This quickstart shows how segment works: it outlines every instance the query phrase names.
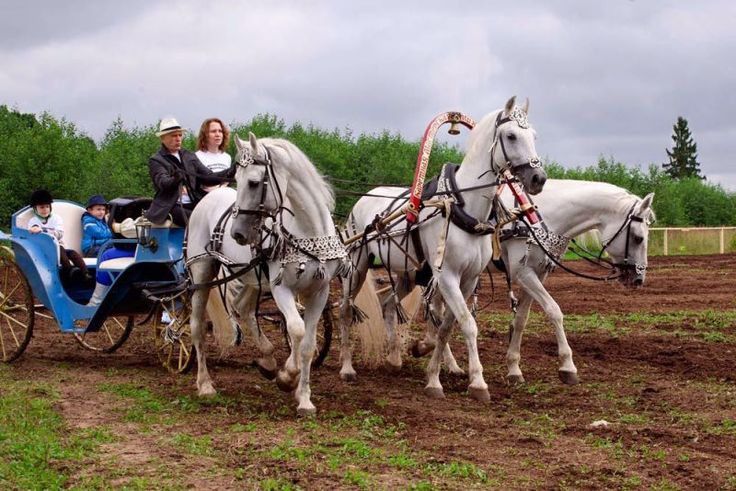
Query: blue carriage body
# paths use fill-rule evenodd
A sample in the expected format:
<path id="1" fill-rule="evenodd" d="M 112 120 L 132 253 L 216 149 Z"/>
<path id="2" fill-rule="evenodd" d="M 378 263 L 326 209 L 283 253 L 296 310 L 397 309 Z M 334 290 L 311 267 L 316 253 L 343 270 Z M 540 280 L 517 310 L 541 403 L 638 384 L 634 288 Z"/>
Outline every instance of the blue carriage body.
<path id="1" fill-rule="evenodd" d="M 95 268 L 99 267 L 112 276 L 113 282 L 101 303 L 96 306 L 86 306 L 92 290 L 90 286 L 65 283 L 61 277 L 58 262 L 58 245 L 51 236 L 44 234 L 31 234 L 19 221 L 19 217 L 28 215 L 30 207 L 25 207 L 12 215 L 10 236 L 0 231 L 0 240 L 11 241 L 16 262 L 28 280 L 34 295 L 54 316 L 62 332 L 97 331 L 108 316 L 146 314 L 152 306 L 141 294 L 141 285 L 148 282 L 178 282 L 184 277 L 183 253 L 184 228 L 151 228 L 150 235 L 157 246 L 146 246 L 129 239 L 115 239 L 110 243 L 135 248 L 135 255 L 127 261 L 118 261 L 112 269 L 105 268 L 105 264 L 90 266 Z M 83 209 L 79 204 L 62 200 L 55 200 L 54 204 L 63 203 Z M 65 229 L 75 224 L 65 223 Z"/>

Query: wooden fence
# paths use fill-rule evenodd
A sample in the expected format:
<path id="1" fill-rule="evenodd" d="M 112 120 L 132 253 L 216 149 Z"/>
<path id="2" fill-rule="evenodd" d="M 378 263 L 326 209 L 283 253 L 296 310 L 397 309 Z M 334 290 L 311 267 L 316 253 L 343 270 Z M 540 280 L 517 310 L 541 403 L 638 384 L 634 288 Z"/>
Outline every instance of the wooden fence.
<path id="1" fill-rule="evenodd" d="M 736 252 L 736 227 L 678 227 L 660 228 L 650 228 L 649 249 L 649 255 L 676 255 L 732 253 Z"/>

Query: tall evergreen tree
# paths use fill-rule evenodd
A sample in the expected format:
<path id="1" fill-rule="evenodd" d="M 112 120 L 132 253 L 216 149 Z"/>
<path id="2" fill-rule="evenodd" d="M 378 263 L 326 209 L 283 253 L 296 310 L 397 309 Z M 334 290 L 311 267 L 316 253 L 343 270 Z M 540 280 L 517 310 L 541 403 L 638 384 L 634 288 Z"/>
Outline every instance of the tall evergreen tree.
<path id="1" fill-rule="evenodd" d="M 677 179 L 692 177 L 696 177 L 702 179 L 706 176 L 700 176 L 700 165 L 697 159 L 697 146 L 693 139 L 686 118 L 679 116 L 676 123 L 673 127 L 674 133 L 671 137 L 674 143 L 671 150 L 666 150 L 670 162 L 663 164 L 664 169 L 672 178 Z"/>

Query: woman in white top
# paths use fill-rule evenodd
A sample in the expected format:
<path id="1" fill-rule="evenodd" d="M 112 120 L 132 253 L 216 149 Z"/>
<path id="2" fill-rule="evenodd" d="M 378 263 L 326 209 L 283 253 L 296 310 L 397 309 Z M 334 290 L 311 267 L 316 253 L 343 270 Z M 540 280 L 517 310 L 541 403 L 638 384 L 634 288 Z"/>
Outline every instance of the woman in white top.
<path id="1" fill-rule="evenodd" d="M 202 124 L 198 135 L 196 155 L 200 161 L 204 165 L 214 172 L 220 172 L 229 169 L 232 163 L 231 156 L 225 151 L 229 144 L 230 132 L 226 125 L 218 118 L 208 118 Z M 227 182 L 216 186 L 203 186 L 202 189 L 207 192 L 218 187 L 227 186 Z"/>

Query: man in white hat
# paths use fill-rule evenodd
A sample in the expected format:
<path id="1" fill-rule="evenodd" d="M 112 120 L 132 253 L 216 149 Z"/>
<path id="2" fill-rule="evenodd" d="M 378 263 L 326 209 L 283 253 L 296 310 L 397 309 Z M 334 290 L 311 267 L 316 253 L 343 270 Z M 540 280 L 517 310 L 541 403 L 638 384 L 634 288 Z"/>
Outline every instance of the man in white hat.
<path id="1" fill-rule="evenodd" d="M 149 158 L 149 171 L 155 190 L 154 199 L 144 216 L 153 223 L 162 223 L 171 215 L 173 222 L 181 227 L 186 226 L 189 215 L 196 204 L 206 193 L 201 187 L 219 184 L 226 178 L 232 177 L 234 167 L 224 172 L 214 173 L 199 161 L 195 154 L 181 148 L 184 130 L 174 117 L 162 118 L 157 134 L 162 143 L 160 150 Z"/>

